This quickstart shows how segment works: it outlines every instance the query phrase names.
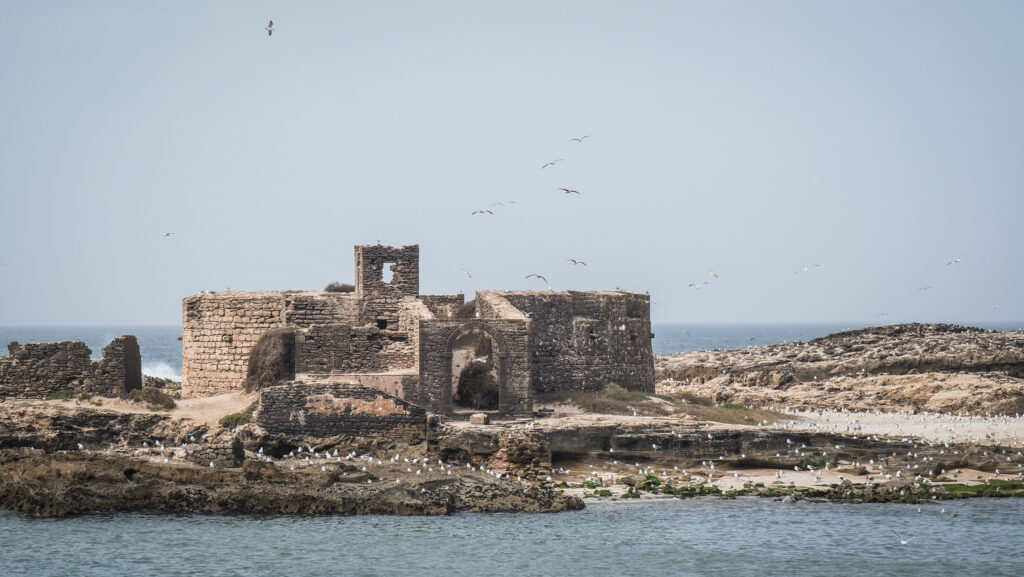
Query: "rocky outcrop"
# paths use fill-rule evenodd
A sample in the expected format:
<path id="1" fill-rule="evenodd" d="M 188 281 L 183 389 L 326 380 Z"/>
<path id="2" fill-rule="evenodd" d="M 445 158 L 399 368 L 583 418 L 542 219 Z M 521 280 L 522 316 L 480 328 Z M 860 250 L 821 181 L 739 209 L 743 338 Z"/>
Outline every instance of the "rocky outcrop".
<path id="1" fill-rule="evenodd" d="M 1024 332 L 989 332 L 982 329 L 950 325 L 909 324 L 870 328 L 833 334 L 813 341 L 731 350 L 685 353 L 657 358 L 658 391 L 667 394 L 704 396 L 719 402 L 733 402 L 756 406 L 786 406 L 805 409 L 844 408 L 852 410 L 919 411 L 1024 414 Z"/>

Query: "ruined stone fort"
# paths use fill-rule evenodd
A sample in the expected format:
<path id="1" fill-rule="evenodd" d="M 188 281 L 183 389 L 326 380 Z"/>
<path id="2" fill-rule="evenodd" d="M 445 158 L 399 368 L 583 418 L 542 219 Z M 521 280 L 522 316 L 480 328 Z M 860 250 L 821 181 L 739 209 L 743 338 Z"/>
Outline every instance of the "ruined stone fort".
<path id="1" fill-rule="evenodd" d="M 439 414 L 484 410 L 507 416 L 532 415 L 534 394 L 570 391 L 596 391 L 613 382 L 629 390 L 654 391 L 654 372 L 649 294 L 624 291 L 478 291 L 471 308 L 462 295 L 419 295 L 419 246 L 355 246 L 354 290 L 350 292 L 303 291 L 205 292 L 183 300 L 183 397 L 213 395 L 242 389 L 254 345 L 271 330 L 289 328 L 289 373 L 295 383 L 356 385 L 381 391 L 383 400 L 398 399 L 401 405 Z M 308 406 L 305 396 L 296 402 Z"/>

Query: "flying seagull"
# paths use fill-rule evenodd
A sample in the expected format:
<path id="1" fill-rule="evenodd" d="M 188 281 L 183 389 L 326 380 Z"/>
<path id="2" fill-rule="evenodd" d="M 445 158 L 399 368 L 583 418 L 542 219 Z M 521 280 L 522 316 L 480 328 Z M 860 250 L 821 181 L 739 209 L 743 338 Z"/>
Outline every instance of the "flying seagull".
<path id="1" fill-rule="evenodd" d="M 580 260 L 569 258 L 568 261 L 573 263 L 575 265 L 579 265 L 588 266 L 586 262 Z"/>
<path id="2" fill-rule="evenodd" d="M 708 280 L 703 282 L 700 283 L 692 282 L 687 285 L 698 290 L 703 286 L 709 284 Z"/>
<path id="3" fill-rule="evenodd" d="M 465 269 L 459 269 L 464 273 L 465 273 L 467 277 L 472 278 L 472 276 L 469 271 L 468 271 Z"/>
<path id="4" fill-rule="evenodd" d="M 798 274 L 802 272 L 806 272 L 813 268 L 821 266 L 818 264 L 814 264 L 812 265 L 807 265 L 796 271 L 795 272 L 794 274 Z"/>
<path id="5" fill-rule="evenodd" d="M 921 291 L 925 291 L 929 290 L 933 288 L 931 285 L 927 285 L 929 286 L 920 287 L 916 290 Z"/>
<path id="6" fill-rule="evenodd" d="M 563 191 L 566 194 L 575 194 L 580 195 L 579 191 L 575 190 L 576 189 L 562 188 L 560 186 L 559 190 Z"/>
<path id="7" fill-rule="evenodd" d="M 954 264 L 956 264 L 962 262 L 962 257 L 958 257 L 946 263 L 947 265 L 948 266 Z"/>
<path id="8" fill-rule="evenodd" d="M 264 29 L 268 32 L 268 36 L 272 35 L 273 31 L 273 27 L 274 25 L 272 20 L 269 20 L 268 25 Z"/>
<path id="9" fill-rule="evenodd" d="M 569 139 L 569 141 L 574 141 L 578 143 L 582 143 L 582 141 L 590 137 L 592 135 L 585 135 L 585 136 L 574 138 Z"/>
<path id="10" fill-rule="evenodd" d="M 480 210 L 475 211 L 471 214 L 475 215 L 478 214 L 494 214 L 491 210 L 482 209 Z"/>
<path id="11" fill-rule="evenodd" d="M 505 206 L 511 204 L 516 204 L 516 201 L 509 200 L 511 201 L 500 201 L 492 204 L 491 206 Z"/>
<path id="12" fill-rule="evenodd" d="M 713 269 L 708 269 L 710 274 L 714 277 L 717 278 L 719 277 L 719 273 Z"/>
<path id="13" fill-rule="evenodd" d="M 552 166 L 559 162 L 565 160 L 562 158 L 557 158 L 557 159 L 547 162 L 540 168 L 543 169 L 549 166 Z"/>
<path id="14" fill-rule="evenodd" d="M 904 545 L 908 545 L 911 539 L 912 538 L 905 538 L 900 535 L 900 534 L 893 530 L 892 531 L 899 539 L 901 544 Z"/>
<path id="15" fill-rule="evenodd" d="M 529 274 L 524 277 L 524 278 L 528 278 L 535 277 L 542 280 L 546 283 L 548 283 L 547 279 L 543 276 L 538 274 Z"/>
<path id="16" fill-rule="evenodd" d="M 175 233 L 171 232 L 166 232 L 161 234 L 162 237 L 169 237 L 173 235 Z"/>

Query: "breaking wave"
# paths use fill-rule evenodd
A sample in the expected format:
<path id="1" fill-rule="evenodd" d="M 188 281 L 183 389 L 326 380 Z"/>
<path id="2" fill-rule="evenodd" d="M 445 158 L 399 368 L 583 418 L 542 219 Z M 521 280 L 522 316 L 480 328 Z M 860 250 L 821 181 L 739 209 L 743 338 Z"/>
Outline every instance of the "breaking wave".
<path id="1" fill-rule="evenodd" d="M 142 368 L 141 373 L 154 377 L 170 379 L 177 381 L 181 381 L 181 376 L 179 371 L 166 362 L 155 362 L 157 363 L 145 364 Z"/>

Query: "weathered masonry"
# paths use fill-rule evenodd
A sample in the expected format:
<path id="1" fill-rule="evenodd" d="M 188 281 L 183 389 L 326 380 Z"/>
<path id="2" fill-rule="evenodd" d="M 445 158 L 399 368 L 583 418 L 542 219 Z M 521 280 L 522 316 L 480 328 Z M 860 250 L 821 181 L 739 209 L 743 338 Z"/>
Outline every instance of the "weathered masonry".
<path id="1" fill-rule="evenodd" d="M 353 292 L 281 291 L 202 293 L 183 300 L 183 396 L 211 395 L 239 389 L 245 379 L 250 351 L 264 333 L 280 327 L 295 329 L 294 371 L 296 383 L 358 383 L 431 412 L 447 414 L 461 410 L 489 410 L 505 415 L 530 415 L 534 393 L 562 391 L 593 391 L 613 382 L 631 390 L 653 392 L 654 374 L 648 294 L 623 291 L 479 291 L 469 314 L 462 295 L 419 295 L 419 245 L 399 246 L 355 246 L 355 284 Z"/>
<path id="2" fill-rule="evenodd" d="M 142 387 L 141 358 L 137 339 L 132 335 L 126 335 L 114 339 L 102 349 L 103 358 L 98 361 L 91 360 L 91 350 L 80 340 L 49 343 L 21 343 L 13 342 L 8 345 L 9 357 L 0 356 L 0 396 L 40 398 L 68 389 L 106 396 L 115 396 Z"/>

